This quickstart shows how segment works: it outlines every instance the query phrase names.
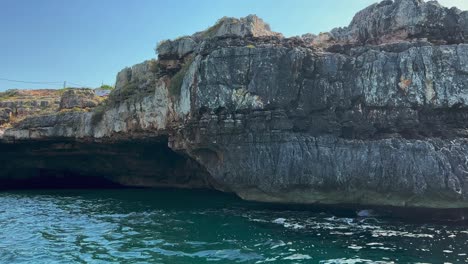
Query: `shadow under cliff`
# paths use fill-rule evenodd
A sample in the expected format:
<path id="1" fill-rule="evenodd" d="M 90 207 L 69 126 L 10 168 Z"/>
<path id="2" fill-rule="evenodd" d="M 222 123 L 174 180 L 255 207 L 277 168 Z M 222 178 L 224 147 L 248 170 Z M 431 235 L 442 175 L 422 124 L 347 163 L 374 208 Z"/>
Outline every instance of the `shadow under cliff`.
<path id="1" fill-rule="evenodd" d="M 58 139 L 42 141 L 25 141 L 0 144 L 0 189 L 76 188 L 108 188 L 131 187 L 167 187 L 190 188 L 210 188 L 212 183 L 209 174 L 202 166 L 192 159 L 182 154 L 177 153 L 167 147 L 167 137 L 158 137 L 150 139 L 113 142 L 81 142 L 65 139 Z"/>

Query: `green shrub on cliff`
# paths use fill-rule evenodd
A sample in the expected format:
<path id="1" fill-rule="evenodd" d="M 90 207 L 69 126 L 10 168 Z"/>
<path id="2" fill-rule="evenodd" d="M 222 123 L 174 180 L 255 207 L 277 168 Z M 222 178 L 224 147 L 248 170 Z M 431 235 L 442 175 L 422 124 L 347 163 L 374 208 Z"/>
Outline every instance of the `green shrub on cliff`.
<path id="1" fill-rule="evenodd" d="M 171 79 L 169 89 L 169 94 L 172 96 L 180 96 L 181 92 L 181 88 L 183 83 L 184 78 L 189 68 L 192 63 L 194 58 L 190 57 L 184 63 L 182 67 Z"/>
<path id="2" fill-rule="evenodd" d="M 221 27 L 225 20 L 230 19 L 226 17 L 222 17 L 224 18 L 219 19 L 215 24 L 207 29 L 203 32 L 203 37 L 207 38 L 211 38 L 216 36 L 216 34 Z"/>
<path id="3" fill-rule="evenodd" d="M 60 109 L 59 112 L 56 113 L 60 114 L 69 113 L 74 112 L 72 113 L 83 112 L 89 112 L 90 110 L 90 108 L 72 107 L 74 108 L 66 109 Z"/>
<path id="4" fill-rule="evenodd" d="M 180 96 L 181 91 L 181 87 L 183 83 L 183 79 L 185 75 L 185 74 L 182 70 L 172 77 L 170 84 L 169 91 L 170 95 L 175 96 Z"/>
<path id="5" fill-rule="evenodd" d="M 66 87 L 64 88 L 57 89 L 57 91 L 58 95 L 62 96 L 65 92 L 71 89 L 74 89 L 70 87 Z"/>
<path id="6" fill-rule="evenodd" d="M 138 83 L 136 82 L 131 82 L 129 83 L 128 83 L 121 88 L 120 93 L 121 99 L 123 99 L 123 100 L 128 98 L 132 95 L 135 94 L 139 87 Z"/>
<path id="7" fill-rule="evenodd" d="M 3 100 L 11 98 L 17 95 L 19 90 L 17 89 L 9 89 L 4 92 L 0 92 L 0 100 Z"/>
<path id="8" fill-rule="evenodd" d="M 114 88 L 115 87 L 108 85 L 104 84 L 98 89 L 107 90 L 113 90 Z"/>
<path id="9" fill-rule="evenodd" d="M 93 109 L 93 114 L 91 118 L 91 123 L 94 127 L 95 126 L 103 120 L 104 115 L 107 108 L 107 105 L 104 103 L 102 103 L 102 104 Z"/>
<path id="10" fill-rule="evenodd" d="M 153 73 L 159 73 L 160 69 L 160 65 L 158 61 L 153 59 L 149 63 L 149 70 Z"/>

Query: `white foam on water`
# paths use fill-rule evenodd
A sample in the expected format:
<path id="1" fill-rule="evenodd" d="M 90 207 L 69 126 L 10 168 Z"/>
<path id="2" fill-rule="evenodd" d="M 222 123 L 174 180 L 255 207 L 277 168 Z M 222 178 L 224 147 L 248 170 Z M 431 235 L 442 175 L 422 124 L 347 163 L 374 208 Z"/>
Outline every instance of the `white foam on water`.
<path id="1" fill-rule="evenodd" d="M 374 242 L 372 243 L 368 243 L 365 245 L 370 246 L 382 246 L 385 244 L 379 243 Z"/>
<path id="2" fill-rule="evenodd" d="M 276 257 L 268 258 L 267 259 L 255 262 L 257 264 L 268 262 L 272 262 L 277 261 L 278 257 L 277 255 Z"/>
<path id="3" fill-rule="evenodd" d="M 362 246 L 353 245 L 351 245 L 349 246 L 347 247 L 354 250 L 359 250 L 363 248 Z"/>
<path id="4" fill-rule="evenodd" d="M 306 227 L 297 223 L 293 223 L 289 222 L 284 218 L 278 218 L 274 220 L 273 219 L 272 223 L 283 225 L 286 228 L 298 229 L 302 229 Z"/>
<path id="5" fill-rule="evenodd" d="M 376 249 L 390 251 L 395 251 L 396 249 L 395 248 L 383 247 L 371 247 L 371 249 Z"/>
<path id="6" fill-rule="evenodd" d="M 363 263 L 368 264 L 372 263 L 373 264 L 393 264 L 396 262 L 390 261 L 376 261 L 367 259 L 355 258 L 349 259 L 345 258 L 341 258 L 339 259 L 335 259 L 323 260 L 318 263 L 323 264 L 359 264 Z"/>
<path id="7" fill-rule="evenodd" d="M 284 241 L 279 241 L 279 242 L 271 247 L 271 249 L 273 249 L 281 247 L 286 246 L 286 243 L 282 242 Z"/>
<path id="8" fill-rule="evenodd" d="M 422 233 L 420 234 L 407 232 L 391 230 L 385 230 L 379 229 L 381 230 L 373 230 L 372 232 L 372 236 L 375 237 L 401 237 L 420 238 L 434 238 L 434 236 L 430 234 L 426 234 Z"/>
<path id="9" fill-rule="evenodd" d="M 308 255 L 300 254 L 296 254 L 283 258 L 285 260 L 305 260 L 312 259 L 312 257 Z"/>
<path id="10" fill-rule="evenodd" d="M 272 222 L 276 224 L 283 224 L 287 221 L 286 220 L 285 218 L 278 218 L 272 221 Z"/>
<path id="11" fill-rule="evenodd" d="M 335 232 L 330 232 L 330 234 L 335 235 L 339 235 L 350 236 L 354 234 L 353 232 L 341 232 L 333 231 Z"/>

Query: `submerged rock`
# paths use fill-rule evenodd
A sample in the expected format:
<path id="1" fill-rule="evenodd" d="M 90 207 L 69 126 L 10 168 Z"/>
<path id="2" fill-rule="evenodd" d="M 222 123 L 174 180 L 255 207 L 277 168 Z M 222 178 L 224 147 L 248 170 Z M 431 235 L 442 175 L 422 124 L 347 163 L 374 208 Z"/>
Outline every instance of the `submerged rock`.
<path id="1" fill-rule="evenodd" d="M 369 209 L 364 209 L 366 210 L 361 210 L 355 213 L 359 217 L 374 217 L 379 215 L 373 210 Z"/>
<path id="2" fill-rule="evenodd" d="M 4 132 L 3 143 L 23 141 L 31 142 L 64 139 L 80 142 L 115 144 L 123 141 L 164 139 L 170 150 L 195 163 L 204 180 L 191 180 L 183 187 L 190 187 L 190 182 L 211 182 L 197 185 L 235 193 L 244 199 L 269 202 L 308 204 L 357 204 L 433 208 L 468 208 L 468 74 L 468 47 L 465 43 L 466 13 L 456 9 L 447 9 L 432 1 L 396 0 L 375 4 L 357 14 L 349 27 L 316 36 L 306 35 L 300 38 L 285 38 L 269 29 L 265 23 L 255 16 L 239 19 L 221 19 L 214 27 L 191 36 L 161 43 L 158 48 L 158 60 L 148 61 L 123 70 L 117 77 L 116 87 L 105 104 L 93 111 L 31 117 Z M 124 165 L 120 163 L 114 172 L 111 168 L 105 173 L 121 175 Z M 159 175 L 165 171 L 152 175 L 166 182 L 173 174 Z M 135 164 L 133 159 L 126 166 L 131 170 Z M 151 170 L 144 170 L 146 177 L 151 178 Z"/>

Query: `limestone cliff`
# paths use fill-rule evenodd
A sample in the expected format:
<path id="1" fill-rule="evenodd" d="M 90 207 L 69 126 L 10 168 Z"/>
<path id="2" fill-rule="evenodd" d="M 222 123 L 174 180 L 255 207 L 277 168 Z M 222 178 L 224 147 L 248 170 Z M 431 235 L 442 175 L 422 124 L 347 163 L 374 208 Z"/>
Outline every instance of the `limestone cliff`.
<path id="1" fill-rule="evenodd" d="M 468 35 L 468 12 L 443 7 L 434 1 L 410 0 L 385 0 L 358 13 L 349 26 L 316 36 L 308 34 L 301 37 L 287 38 L 270 30 L 267 24 L 255 16 L 240 19 L 224 18 L 207 30 L 174 40 L 161 42 L 157 48 L 158 58 L 125 69 L 117 75 L 116 87 L 107 101 L 91 112 L 73 112 L 27 118 L 4 133 L 2 147 L 8 146 L 10 152 L 49 153 L 56 162 L 41 162 L 39 157 L 20 156 L 32 172 L 36 168 L 49 171 L 101 175 L 116 183 L 132 186 L 208 187 L 235 193 L 248 200 L 288 203 L 364 204 L 440 208 L 468 208 L 468 46 L 464 43 Z M 63 153 L 73 153 L 68 159 L 80 159 L 80 165 L 63 167 Z M 6 157 L 3 162 L 10 172 L 21 165 L 11 164 Z M 83 157 L 95 153 L 101 161 L 83 161 Z M 178 162 L 160 162 L 172 154 Z M 116 150 L 116 146 L 130 143 L 123 151 Z M 34 145 L 36 152 L 27 149 L 28 144 Z"/>

